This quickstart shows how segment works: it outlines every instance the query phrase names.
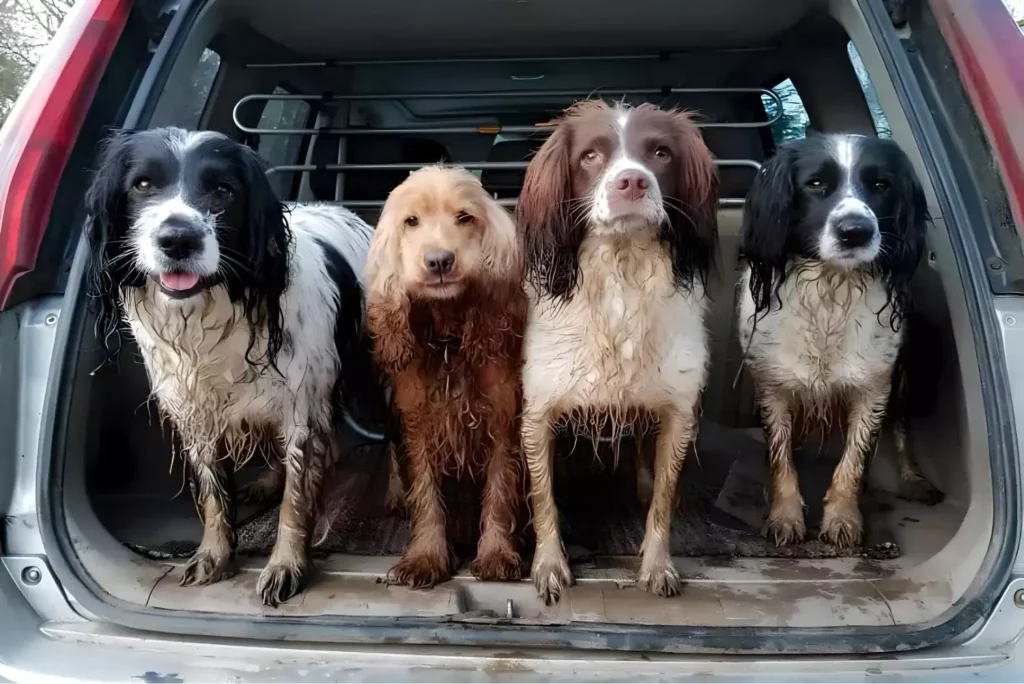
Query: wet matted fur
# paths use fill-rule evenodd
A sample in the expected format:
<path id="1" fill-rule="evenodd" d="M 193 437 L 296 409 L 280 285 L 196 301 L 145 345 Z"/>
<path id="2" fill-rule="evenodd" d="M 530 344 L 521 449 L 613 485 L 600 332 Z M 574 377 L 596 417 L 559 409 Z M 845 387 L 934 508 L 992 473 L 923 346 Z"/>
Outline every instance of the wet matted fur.
<path id="1" fill-rule="evenodd" d="M 183 571 L 182 585 L 204 585 L 235 573 L 235 497 L 232 470 L 252 457 L 262 444 L 272 440 L 281 461 L 250 493 L 283 498 L 274 549 L 256 587 L 265 604 L 273 606 L 297 594 L 311 572 L 310 544 L 325 472 L 339 455 L 335 425 L 340 417 L 341 398 L 353 384 L 365 392 L 373 381 L 370 347 L 363 333 L 363 292 L 360 279 L 372 230 L 344 208 L 326 205 L 285 206 L 277 199 L 265 176 L 265 165 L 255 152 L 219 133 L 167 128 L 116 135 L 107 142 L 87 198 L 87 234 L 92 249 L 91 290 L 100 334 L 111 351 L 124 320 L 137 341 L 161 414 L 173 424 L 186 456 L 189 478 L 204 527 L 202 542 Z"/>
<path id="2" fill-rule="evenodd" d="M 414 173 L 390 194 L 381 215 L 368 258 L 368 323 L 378 363 L 393 385 L 394 403 L 402 419 L 405 458 L 409 484 L 407 499 L 412 525 L 410 541 L 401 561 L 389 572 L 389 581 L 416 587 L 433 585 L 452 576 L 455 561 L 447 534 L 441 482 L 446 475 L 462 481 L 483 477 L 481 533 L 472 572 L 482 580 L 512 580 L 521 577 L 521 559 L 513 536 L 523 491 L 517 434 L 522 335 L 526 314 L 526 299 L 522 284 L 522 264 L 512 217 L 487 195 L 477 178 L 461 168 L 433 166 Z"/>

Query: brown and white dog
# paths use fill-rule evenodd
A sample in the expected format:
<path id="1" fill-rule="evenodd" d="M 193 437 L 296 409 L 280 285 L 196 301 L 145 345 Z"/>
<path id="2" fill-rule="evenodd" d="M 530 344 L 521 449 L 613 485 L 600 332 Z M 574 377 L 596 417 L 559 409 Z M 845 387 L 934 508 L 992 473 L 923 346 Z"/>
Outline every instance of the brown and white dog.
<path id="1" fill-rule="evenodd" d="M 706 379 L 708 347 L 705 325 L 705 282 L 716 251 L 718 182 L 711 156 L 689 115 L 645 104 L 634 108 L 588 100 L 571 106 L 530 165 L 518 203 L 518 223 L 524 242 L 530 310 L 524 346 L 522 445 L 531 477 L 531 494 L 537 543 L 531 575 L 541 598 L 551 604 L 573 580 L 561 539 L 552 483 L 553 430 L 562 423 L 595 437 L 609 422 L 616 433 L 632 423 L 652 419 L 658 423 L 653 484 L 638 584 L 662 597 L 678 593 L 680 580 L 669 553 L 669 532 L 679 474 L 695 433 L 698 404 Z"/>
<path id="2" fill-rule="evenodd" d="M 368 255 L 368 320 L 377 359 L 393 384 L 394 402 L 401 416 L 409 483 L 407 498 L 412 527 L 410 543 L 402 559 L 389 573 L 389 581 L 423 588 L 450 578 L 456 565 L 446 533 L 445 509 L 440 488 L 442 477 L 471 478 L 484 475 L 481 535 L 472 572 L 481 580 L 513 580 L 521 576 L 521 560 L 513 537 L 522 493 L 522 472 L 519 462 L 517 422 L 522 335 L 527 310 L 521 254 L 511 216 L 487 195 L 476 176 L 460 168 L 434 166 L 418 170 L 389 194 Z"/>

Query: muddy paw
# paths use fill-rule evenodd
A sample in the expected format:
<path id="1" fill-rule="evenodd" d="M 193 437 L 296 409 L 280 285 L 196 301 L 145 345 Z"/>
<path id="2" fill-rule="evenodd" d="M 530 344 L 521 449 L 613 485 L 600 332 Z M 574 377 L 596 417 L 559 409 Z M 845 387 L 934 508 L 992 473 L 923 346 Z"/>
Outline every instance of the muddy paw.
<path id="1" fill-rule="evenodd" d="M 855 501 L 848 503 L 825 504 L 819 539 L 823 542 L 841 548 L 848 548 L 859 544 L 862 536 L 862 518 L 857 503 Z"/>
<path id="2" fill-rule="evenodd" d="M 638 586 L 645 591 L 661 597 L 670 597 L 678 595 L 681 590 L 681 578 L 670 558 L 654 562 L 643 562 L 638 578 Z"/>
<path id="3" fill-rule="evenodd" d="M 797 501 L 787 505 L 774 506 L 764 526 L 762 533 L 766 538 L 777 546 L 783 546 L 793 544 L 798 544 L 804 541 L 806 534 L 806 527 L 804 518 L 802 502 Z"/>
<path id="4" fill-rule="evenodd" d="M 548 606 L 552 605 L 558 602 L 564 589 L 574 585 L 574 579 L 563 552 L 559 551 L 548 553 L 540 551 L 536 553 L 531 575 L 539 596 Z"/>
<path id="5" fill-rule="evenodd" d="M 479 581 L 519 581 L 522 576 L 522 565 L 520 555 L 510 549 L 506 550 L 494 551 L 480 556 L 471 564 L 471 572 Z"/>
<path id="6" fill-rule="evenodd" d="M 452 574 L 452 564 L 449 558 L 444 556 L 421 554 L 407 554 L 398 563 L 389 570 L 387 578 L 388 584 L 403 585 L 416 589 L 423 588 L 430 588 L 451 578 Z"/>
<path id="7" fill-rule="evenodd" d="M 270 560 L 260 575 L 257 586 L 257 590 L 264 604 L 270 607 L 276 607 L 298 594 L 302 589 L 309 574 L 309 567 L 301 564 Z"/>
<path id="8" fill-rule="evenodd" d="M 211 584 L 234 576 L 237 571 L 233 556 L 228 554 L 218 557 L 208 550 L 199 549 L 191 558 L 185 568 L 179 584 L 183 586 L 191 586 Z"/>
<path id="9" fill-rule="evenodd" d="M 922 477 L 917 477 L 913 478 L 907 478 L 900 481 L 898 493 L 900 498 L 906 500 L 924 504 L 931 506 L 936 505 L 944 500 L 944 493 Z"/>

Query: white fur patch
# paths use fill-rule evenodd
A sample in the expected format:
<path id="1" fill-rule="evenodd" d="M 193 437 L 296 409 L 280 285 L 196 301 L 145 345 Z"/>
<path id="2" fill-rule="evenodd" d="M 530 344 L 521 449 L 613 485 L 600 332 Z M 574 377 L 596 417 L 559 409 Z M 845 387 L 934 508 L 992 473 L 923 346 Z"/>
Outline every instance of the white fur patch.
<path id="1" fill-rule="evenodd" d="M 806 405 L 822 408 L 842 391 L 881 381 L 888 382 L 903 336 L 890 328 L 885 289 L 879 279 L 860 273 L 850 273 L 814 263 L 796 266 L 780 290 L 781 309 L 775 304 L 769 312 L 754 322 L 754 306 L 749 287 L 749 269 L 742 275 L 738 308 L 738 324 L 741 346 L 745 351 L 745 360 L 756 382 L 790 391 L 803 398 Z"/>
<path id="2" fill-rule="evenodd" d="M 705 297 L 699 286 L 692 292 L 676 289 L 668 254 L 654 236 L 606 237 L 587 237 L 580 250 L 581 275 L 578 289 L 569 302 L 541 299 L 531 292 L 531 306 L 525 339 L 524 394 L 528 411 L 535 414 L 570 414 L 579 409 L 597 409 L 608 413 L 614 421 L 632 409 L 642 408 L 656 411 L 666 406 L 692 407 L 705 383 L 708 356 L 707 338 L 704 325 Z"/>

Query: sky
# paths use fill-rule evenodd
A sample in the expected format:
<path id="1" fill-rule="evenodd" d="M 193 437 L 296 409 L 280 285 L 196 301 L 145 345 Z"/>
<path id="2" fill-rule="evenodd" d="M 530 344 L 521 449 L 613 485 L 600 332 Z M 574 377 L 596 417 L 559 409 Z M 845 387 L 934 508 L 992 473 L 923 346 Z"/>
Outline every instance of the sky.
<path id="1" fill-rule="evenodd" d="M 1024 0 L 1003 0 L 1010 10 L 1011 13 L 1015 20 L 1019 20 L 1024 18 Z"/>

